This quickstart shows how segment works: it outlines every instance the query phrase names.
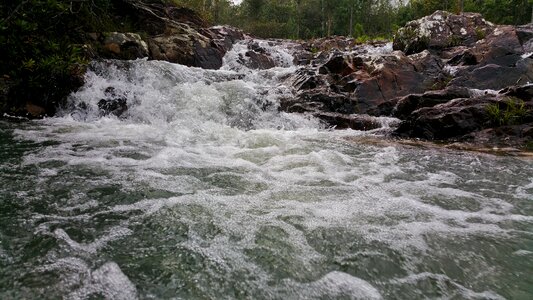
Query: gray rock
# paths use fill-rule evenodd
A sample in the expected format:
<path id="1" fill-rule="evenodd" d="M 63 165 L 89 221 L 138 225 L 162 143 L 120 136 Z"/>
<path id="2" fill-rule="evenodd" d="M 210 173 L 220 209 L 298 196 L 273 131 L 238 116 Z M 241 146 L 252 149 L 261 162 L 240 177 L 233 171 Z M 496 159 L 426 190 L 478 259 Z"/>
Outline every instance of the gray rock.
<path id="1" fill-rule="evenodd" d="M 492 31 L 494 25 L 484 20 L 480 14 L 474 13 L 463 13 L 459 15 L 454 14 L 444 11 L 437 11 L 431 15 L 407 23 L 405 27 L 399 29 L 394 38 L 393 49 L 403 51 L 407 54 L 417 53 L 427 49 L 441 50 L 450 47 L 462 45 L 468 46 L 472 46 L 479 40 L 483 38 Z"/>

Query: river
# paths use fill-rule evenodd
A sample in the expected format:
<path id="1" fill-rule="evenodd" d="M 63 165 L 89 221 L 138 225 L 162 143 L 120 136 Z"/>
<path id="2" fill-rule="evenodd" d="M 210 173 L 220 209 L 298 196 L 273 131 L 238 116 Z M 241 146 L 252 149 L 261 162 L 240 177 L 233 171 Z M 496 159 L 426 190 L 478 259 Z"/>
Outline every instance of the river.
<path id="1" fill-rule="evenodd" d="M 260 71 L 247 69 L 238 60 L 245 46 L 239 44 L 226 56 L 224 67 L 216 72 L 162 62 L 141 60 L 129 62 L 106 61 L 93 64 L 83 88 L 70 96 L 70 107 L 45 120 L 0 123 L 0 299 L 467 299 L 531 299 L 533 295 L 533 161 L 520 158 L 405 145 L 383 139 L 389 119 L 383 119 L 384 129 L 365 132 L 350 130 L 333 130 L 312 117 L 278 112 L 279 98 L 292 96 L 283 79 L 295 70 L 290 52 L 278 46 L 265 47 L 277 57 L 279 67 Z M 128 109 L 121 117 L 103 116 L 97 105 L 110 89 L 128 102 Z"/>

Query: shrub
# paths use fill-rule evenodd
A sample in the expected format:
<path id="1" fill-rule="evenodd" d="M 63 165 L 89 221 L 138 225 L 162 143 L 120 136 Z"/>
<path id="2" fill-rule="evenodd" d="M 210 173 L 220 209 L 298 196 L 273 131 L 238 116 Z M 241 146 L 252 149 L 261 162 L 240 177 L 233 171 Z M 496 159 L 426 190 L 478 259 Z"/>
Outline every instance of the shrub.
<path id="1" fill-rule="evenodd" d="M 29 101 L 45 108 L 49 113 L 53 113 L 56 106 L 60 104 L 66 95 L 81 84 L 81 76 L 87 63 L 81 45 L 85 32 L 98 31 L 111 29 L 113 22 L 108 12 L 111 8 L 112 1 L 106 0 L 77 1 L 61 0 L 26 0 L 20 1 L 4 0 L 0 6 L 0 42 L 2 46 L 0 58 L 0 76 L 10 79 L 9 97 L 0 106 L 12 113 L 16 114 Z"/>
<path id="2" fill-rule="evenodd" d="M 492 123 L 498 126 L 511 125 L 515 125 L 520 123 L 522 119 L 526 116 L 528 112 L 526 108 L 523 100 L 514 97 L 510 97 L 504 102 L 505 108 L 500 107 L 500 103 L 491 104 L 487 106 L 487 112 Z"/>

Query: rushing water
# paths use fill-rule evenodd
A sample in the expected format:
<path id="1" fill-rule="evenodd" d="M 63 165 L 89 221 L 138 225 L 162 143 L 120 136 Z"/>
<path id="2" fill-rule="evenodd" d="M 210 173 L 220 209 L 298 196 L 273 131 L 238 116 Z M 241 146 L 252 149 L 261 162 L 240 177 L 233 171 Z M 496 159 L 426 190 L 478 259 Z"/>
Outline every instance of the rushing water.
<path id="1" fill-rule="evenodd" d="M 238 63 L 238 53 L 245 50 L 241 44 L 228 54 L 223 70 L 209 71 L 161 62 L 147 61 L 97 63 L 88 75 L 85 87 L 71 97 L 72 107 L 54 118 L 31 122 L 0 124 L 0 299 L 364 299 L 531 299 L 533 295 L 533 162 L 521 159 L 436 149 L 425 149 L 382 142 L 377 132 L 332 131 L 313 118 L 277 112 L 278 99 L 292 94 L 281 82 L 294 70 L 290 55 L 280 47 L 266 47 L 278 56 L 279 68 L 252 72 Z M 100 116 L 97 104 L 111 85 L 128 103 L 129 109 L 123 117 Z"/>

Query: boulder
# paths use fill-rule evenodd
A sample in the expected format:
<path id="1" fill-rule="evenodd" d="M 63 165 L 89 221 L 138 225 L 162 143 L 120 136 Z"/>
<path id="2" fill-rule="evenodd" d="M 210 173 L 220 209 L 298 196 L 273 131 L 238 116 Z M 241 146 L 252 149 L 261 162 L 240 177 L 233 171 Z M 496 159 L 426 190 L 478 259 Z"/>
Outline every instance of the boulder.
<path id="1" fill-rule="evenodd" d="M 276 66 L 276 64 L 272 57 L 264 51 L 255 50 L 250 50 L 245 53 L 244 57 L 240 56 L 240 62 L 247 67 L 251 69 L 258 69 L 263 70 L 272 68 Z"/>
<path id="2" fill-rule="evenodd" d="M 484 20 L 480 14 L 474 13 L 463 13 L 458 15 L 443 11 L 437 11 L 432 14 L 417 20 L 408 22 L 405 27 L 399 29 L 394 37 L 393 50 L 400 50 L 408 54 L 417 53 L 427 49 L 436 50 L 441 50 L 450 47 L 462 45 L 467 46 L 473 46 L 477 41 L 482 39 L 493 30 L 494 25 Z"/>
<path id="3" fill-rule="evenodd" d="M 382 55 L 372 58 L 367 64 L 367 72 L 372 77 L 366 78 L 362 77 L 358 78 L 360 81 L 354 93 L 357 100 L 359 112 L 366 113 L 375 113 L 377 107 L 383 103 L 395 98 L 417 93 L 422 93 L 431 88 L 442 72 L 442 63 L 427 52 L 423 57 L 410 58 L 406 56 L 401 52 L 393 52 L 392 54 L 386 55 Z"/>
<path id="4" fill-rule="evenodd" d="M 218 69 L 222 66 L 225 50 L 208 38 L 195 31 L 189 30 L 187 31 L 160 35 L 149 39 L 149 45 L 151 53 L 151 59 L 158 60 L 163 60 L 184 65 L 209 69 Z"/>
<path id="5" fill-rule="evenodd" d="M 345 76 L 354 72 L 354 67 L 351 61 L 352 57 L 346 56 L 341 52 L 333 52 L 327 62 L 320 66 L 318 70 L 320 74 L 337 74 Z"/>
<path id="6" fill-rule="evenodd" d="M 532 23 L 524 25 L 518 26 L 515 27 L 516 32 L 521 44 L 524 49 L 524 52 L 533 52 L 533 23 Z"/>
<path id="7" fill-rule="evenodd" d="M 475 56 L 478 65 L 496 64 L 500 66 L 511 67 L 515 65 L 517 61 L 519 61 L 524 51 L 516 30 L 514 26 L 498 26 L 489 34 L 483 39 L 477 42 L 471 49 L 471 53 Z"/>
<path id="8" fill-rule="evenodd" d="M 373 54 L 352 52 L 346 53 L 335 50 L 330 53 L 328 59 L 316 66 L 312 64 L 300 69 L 287 80 L 297 91 L 294 99 L 287 99 L 282 101 L 282 108 L 290 111 L 325 112 L 331 112 L 351 114 L 356 113 L 376 115 L 382 115 L 384 110 L 381 105 L 395 98 L 416 93 L 422 93 L 434 85 L 442 75 L 443 61 L 427 51 L 410 56 L 397 51 L 391 53 Z M 393 105 L 387 108 L 387 114 L 391 112 Z"/>

